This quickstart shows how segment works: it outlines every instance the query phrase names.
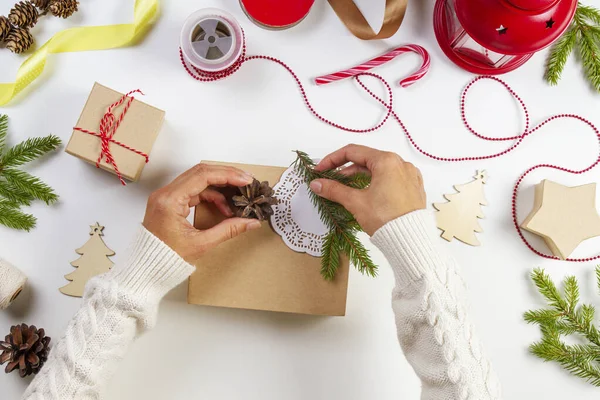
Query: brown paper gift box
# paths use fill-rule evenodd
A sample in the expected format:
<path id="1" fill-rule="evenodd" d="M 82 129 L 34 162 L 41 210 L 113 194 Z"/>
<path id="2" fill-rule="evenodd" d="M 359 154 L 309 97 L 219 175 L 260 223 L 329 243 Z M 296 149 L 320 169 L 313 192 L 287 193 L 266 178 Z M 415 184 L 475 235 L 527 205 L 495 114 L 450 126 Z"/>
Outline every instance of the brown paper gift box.
<path id="1" fill-rule="evenodd" d="M 113 138 L 137 150 L 149 155 L 163 123 L 165 112 L 135 99 L 132 103 L 122 122 L 116 131 Z M 120 99 L 123 94 L 99 84 L 95 83 L 78 121 L 75 126 L 95 132 L 99 132 L 99 125 L 109 106 Z M 79 131 L 73 131 L 71 138 L 66 148 L 66 152 L 95 165 L 101 152 L 101 141 L 98 137 Z M 137 181 L 146 163 L 145 157 L 111 142 L 109 146 L 118 168 L 124 178 L 131 181 Z M 115 173 L 113 166 L 103 158 L 99 165 L 102 169 Z M 118 119 L 124 107 L 120 106 L 112 111 Z"/>
<path id="2" fill-rule="evenodd" d="M 320 274 L 321 259 L 304 253 L 298 253 L 288 248 L 281 238 L 272 229 L 266 221 L 260 229 L 248 232 L 213 249 L 205 254 L 196 263 L 197 271 L 189 278 L 188 303 L 193 304 L 318 315 L 345 316 L 349 266 L 348 259 L 343 259 L 334 281 L 325 281 Z M 278 182 L 286 168 L 225 163 L 207 162 L 213 164 L 234 166 L 251 173 L 261 181 L 266 180 L 273 186 Z M 224 219 L 213 205 L 203 204 L 196 207 L 195 216 L 195 226 L 199 229 L 208 229 Z"/>

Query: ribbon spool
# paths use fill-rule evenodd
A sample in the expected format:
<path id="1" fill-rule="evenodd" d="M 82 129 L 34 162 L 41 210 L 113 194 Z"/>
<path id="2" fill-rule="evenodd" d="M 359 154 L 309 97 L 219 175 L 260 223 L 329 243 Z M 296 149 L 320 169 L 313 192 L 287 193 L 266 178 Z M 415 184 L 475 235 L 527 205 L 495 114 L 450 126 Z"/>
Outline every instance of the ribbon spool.
<path id="1" fill-rule="evenodd" d="M 21 292 L 27 280 L 27 278 L 22 272 L 12 265 L 4 260 L 0 259 L 0 310 L 6 309 L 18 296 Z"/>
<path id="2" fill-rule="evenodd" d="M 308 14 L 315 0 L 288 0 L 284 1 L 278 0 L 240 0 L 240 4 L 243 10 L 250 20 L 260 27 L 275 30 L 280 30 L 290 28 L 301 22 Z"/>
<path id="3" fill-rule="evenodd" d="M 181 32 L 180 43 L 181 50 L 187 61 L 196 69 L 213 73 L 225 70 L 231 67 L 235 62 L 241 58 L 243 45 L 243 36 L 242 29 L 233 16 L 226 12 L 218 9 L 209 8 L 199 10 L 188 17 L 184 24 Z"/>

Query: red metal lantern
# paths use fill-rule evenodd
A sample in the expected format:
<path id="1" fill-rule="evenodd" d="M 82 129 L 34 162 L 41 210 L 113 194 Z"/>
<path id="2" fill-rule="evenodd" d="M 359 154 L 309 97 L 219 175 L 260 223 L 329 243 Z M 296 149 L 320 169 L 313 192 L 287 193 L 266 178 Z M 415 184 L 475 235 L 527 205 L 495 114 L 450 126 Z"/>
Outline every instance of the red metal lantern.
<path id="1" fill-rule="evenodd" d="M 444 53 L 457 65 L 469 71 L 480 74 L 500 74 L 508 72 L 524 64 L 536 52 L 548 46 L 562 35 L 573 19 L 577 5 L 577 0 L 437 0 L 434 12 L 434 28 L 437 40 Z"/>

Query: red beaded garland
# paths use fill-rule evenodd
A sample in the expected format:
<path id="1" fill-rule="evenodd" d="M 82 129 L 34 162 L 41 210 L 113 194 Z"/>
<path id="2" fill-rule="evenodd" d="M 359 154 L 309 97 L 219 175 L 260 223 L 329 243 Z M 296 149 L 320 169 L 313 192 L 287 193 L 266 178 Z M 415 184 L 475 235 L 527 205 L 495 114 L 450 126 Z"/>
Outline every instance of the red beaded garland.
<path id="1" fill-rule="evenodd" d="M 387 112 L 380 122 L 370 128 L 358 129 L 344 126 L 323 117 L 312 106 L 306 94 L 302 83 L 293 70 L 284 62 L 276 58 L 262 55 L 246 56 L 246 45 L 244 39 L 242 53 L 240 57 L 231 67 L 216 73 L 200 70 L 187 64 L 180 48 L 180 59 L 185 69 L 194 79 L 204 82 L 216 81 L 228 77 L 237 71 L 245 62 L 258 59 L 267 60 L 277 63 L 289 72 L 296 82 L 306 106 L 314 116 L 326 124 L 345 131 L 357 133 L 367 133 L 377 130 L 386 123 L 390 116 L 397 121 L 411 145 L 420 153 L 427 157 L 438 161 L 449 162 L 477 161 L 493 159 L 510 153 L 518 147 L 526 137 L 534 133 L 551 121 L 558 119 L 574 119 L 583 122 L 593 130 L 600 144 L 600 132 L 592 122 L 578 115 L 572 114 L 559 114 L 548 118 L 530 129 L 530 118 L 526 105 L 513 89 L 504 81 L 494 76 L 478 76 L 468 83 L 461 94 L 460 103 L 461 118 L 465 126 L 473 135 L 487 141 L 515 141 L 509 147 L 499 152 L 482 156 L 462 157 L 439 157 L 424 150 L 417 144 L 402 121 L 393 109 L 393 95 L 390 84 L 380 75 L 369 72 L 360 73 L 352 78 L 372 97 L 386 108 Z M 505 137 L 488 137 L 474 130 L 467 120 L 465 106 L 467 94 L 474 84 L 483 80 L 492 80 L 501 84 L 519 104 L 525 115 L 525 128 L 521 134 Z M 549 168 L 573 174 L 582 174 L 597 166 L 600 162 L 600 151 L 598 158 L 589 166 L 580 170 L 575 170 L 551 164 L 541 164 L 535 165 L 526 170 L 517 180 L 513 190 L 511 203 L 512 217 L 513 224 L 520 238 L 529 249 L 539 256 L 549 259 L 560 260 L 556 256 L 543 253 L 535 249 L 524 236 L 517 219 L 517 197 L 520 185 L 524 178 L 533 171 L 540 168 Z M 361 80 L 361 76 L 369 76 L 375 78 L 381 82 L 387 90 L 389 100 L 387 102 L 372 92 Z M 569 258 L 564 261 L 579 262 L 587 262 L 600 259 L 600 254 L 592 257 L 582 258 Z"/>

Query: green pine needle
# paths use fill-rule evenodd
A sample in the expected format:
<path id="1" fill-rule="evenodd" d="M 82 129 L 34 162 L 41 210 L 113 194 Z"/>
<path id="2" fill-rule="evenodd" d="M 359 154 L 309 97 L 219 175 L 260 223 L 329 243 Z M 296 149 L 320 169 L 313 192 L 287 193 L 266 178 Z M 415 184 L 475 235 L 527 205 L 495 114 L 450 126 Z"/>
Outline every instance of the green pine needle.
<path id="1" fill-rule="evenodd" d="M 579 3 L 574 19 L 569 28 L 557 42 L 553 45 L 549 54 L 546 66 L 545 78 L 551 85 L 556 85 L 560 79 L 566 63 L 569 56 L 576 47 L 580 57 L 586 77 L 593 87 L 600 92 L 600 10 L 593 7 L 583 5 Z"/>
<path id="2" fill-rule="evenodd" d="M 551 85 L 556 85 L 560 79 L 566 63 L 570 54 L 571 54 L 576 43 L 577 39 L 578 30 L 573 27 L 571 27 L 553 46 L 547 61 L 545 78 Z"/>
<path id="3" fill-rule="evenodd" d="M 8 119 L 6 115 L 0 115 L 0 225 L 4 225 L 10 228 L 28 231 L 34 227 L 36 223 L 35 217 L 20 210 L 20 206 L 29 206 L 35 200 L 40 200 L 48 204 L 56 203 L 58 197 L 52 188 L 36 177 L 16 168 L 34 160 L 57 148 L 62 143 L 58 137 L 51 135 L 44 137 L 27 139 L 11 148 L 5 150 L 8 125 Z"/>
<path id="4" fill-rule="evenodd" d="M 541 269 L 535 269 L 530 276 L 540 292 L 549 303 L 550 308 L 528 311 L 523 315 L 526 322 L 539 325 L 543 338 L 530 346 L 531 353 L 545 361 L 556 362 L 572 374 L 585 380 L 591 384 L 600 387 L 600 333 L 594 324 L 595 309 L 592 305 L 586 304 L 579 305 L 580 296 L 578 283 L 575 277 L 570 276 L 564 279 L 563 295 L 548 275 Z M 586 342 L 582 344 L 567 345 L 562 337 L 573 335 Z M 600 265 L 596 269 L 597 286 L 600 290 Z"/>
<path id="5" fill-rule="evenodd" d="M 20 205 L 29 206 L 34 198 L 29 194 L 17 188 L 6 181 L 0 181 L 0 197 L 16 205 Z"/>
<path id="6" fill-rule="evenodd" d="M 341 249 L 339 248 L 338 243 L 335 238 L 335 231 L 332 230 L 327 234 L 323 243 L 322 256 L 321 273 L 323 277 L 327 280 L 333 280 L 338 269 L 340 264 L 340 253 Z"/>
<path id="7" fill-rule="evenodd" d="M 580 31 L 580 40 L 578 48 L 580 56 L 582 60 L 585 73 L 587 78 L 594 87 L 600 92 L 600 48 L 598 47 L 597 40 L 592 33 L 590 33 L 587 27 L 582 27 Z"/>
<path id="8" fill-rule="evenodd" d="M 595 24 L 600 25 L 600 10 L 593 7 L 584 5 L 579 3 L 577 11 L 578 18 L 585 19 L 589 20 Z"/>
<path id="9" fill-rule="evenodd" d="M 368 251 L 358 239 L 357 233 L 363 231 L 351 213 L 339 204 L 332 202 L 317 195 L 310 191 L 309 195 L 311 200 L 316 207 L 323 222 L 329 229 L 324 241 L 322 252 L 321 273 L 324 279 L 333 280 L 340 265 L 340 257 L 342 252 L 347 255 L 354 266 L 362 273 L 373 277 L 377 275 L 377 267 L 370 258 Z M 334 180 L 347 186 L 357 189 L 365 189 L 370 183 L 370 176 L 361 173 L 350 176 L 344 175 L 334 170 L 322 171 L 314 171 L 315 164 L 306 152 L 296 151 L 297 158 L 293 165 L 299 174 L 308 185 L 312 180 L 321 178 Z"/>
<path id="10" fill-rule="evenodd" d="M 18 144 L 7 151 L 0 159 L 0 168 L 5 167 L 12 167 L 21 165 L 34 160 L 49 152 L 54 150 L 61 144 L 61 140 L 56 136 L 50 135 L 45 137 L 32 138 L 28 139 L 23 142 Z"/>
<path id="11" fill-rule="evenodd" d="M 49 205 L 54 203 L 58 200 L 58 196 L 54 193 L 53 189 L 44 183 L 38 178 L 31 175 L 24 171 L 9 168 L 5 168 L 2 172 L 4 177 L 7 181 L 9 183 L 19 190 L 28 194 L 34 198 L 43 201 Z"/>
<path id="12" fill-rule="evenodd" d="M 13 229 L 29 231 L 35 226 L 36 222 L 36 218 L 32 215 L 24 213 L 17 208 L 13 205 L 7 202 L 0 202 L 0 224 L 1 224 Z"/>

